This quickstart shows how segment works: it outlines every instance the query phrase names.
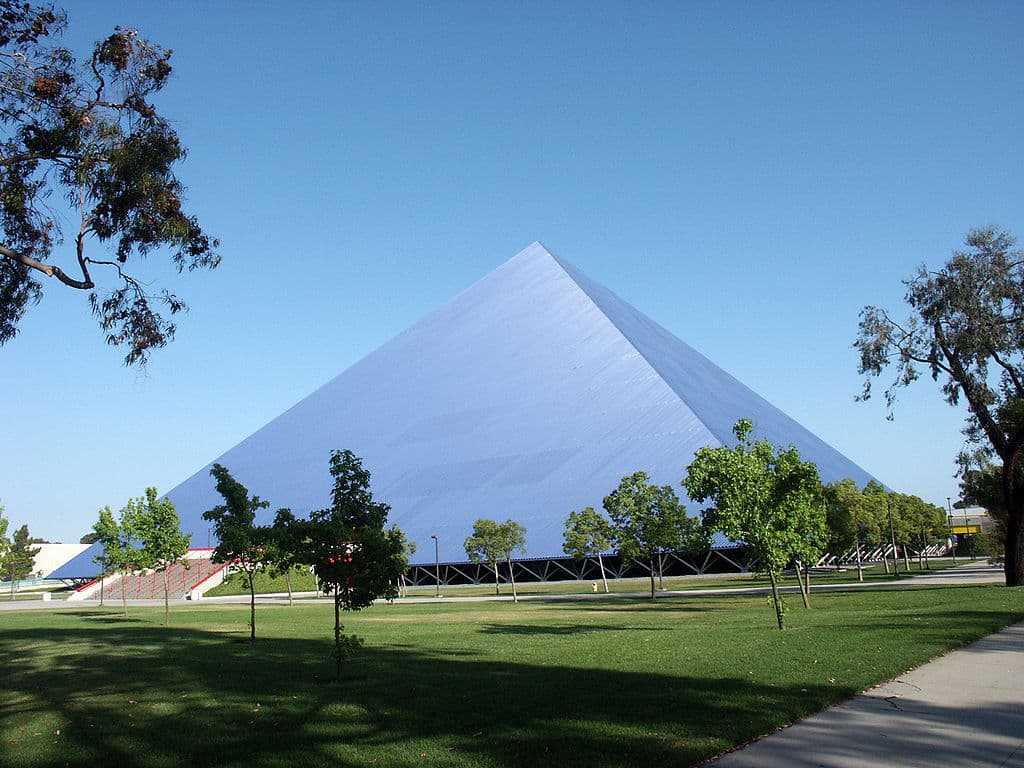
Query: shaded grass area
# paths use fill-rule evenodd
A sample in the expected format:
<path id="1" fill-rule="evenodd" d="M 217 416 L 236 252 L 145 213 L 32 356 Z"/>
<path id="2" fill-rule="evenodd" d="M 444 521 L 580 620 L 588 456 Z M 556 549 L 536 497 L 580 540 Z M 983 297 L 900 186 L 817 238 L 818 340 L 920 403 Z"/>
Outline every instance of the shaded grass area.
<path id="1" fill-rule="evenodd" d="M 772 629 L 771 611 L 763 597 L 672 598 L 655 602 L 618 600 L 577 603 L 483 603 L 382 605 L 348 617 L 347 629 L 365 637 L 367 645 L 339 683 L 331 680 L 330 634 L 333 620 L 330 605 L 259 606 L 257 643 L 247 643 L 247 605 L 177 607 L 166 630 L 159 609 L 136 608 L 130 620 L 100 609 L 0 613 L 0 761 L 1 765 L 236 766 L 514 766 L 552 764 L 575 766 L 688 765 L 820 709 L 943 652 L 1024 618 L 1024 590 L 984 586 L 851 591 L 818 595 L 815 610 L 792 609 L 786 633 Z"/>

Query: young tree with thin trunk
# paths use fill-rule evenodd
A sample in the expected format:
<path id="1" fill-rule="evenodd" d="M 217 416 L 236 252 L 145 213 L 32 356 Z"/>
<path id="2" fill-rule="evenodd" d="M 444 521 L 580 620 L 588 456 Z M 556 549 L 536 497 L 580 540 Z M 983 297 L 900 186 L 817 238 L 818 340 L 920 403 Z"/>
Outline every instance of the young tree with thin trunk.
<path id="1" fill-rule="evenodd" d="M 603 506 L 611 521 L 612 533 L 624 561 L 630 559 L 646 564 L 649 570 L 650 582 L 650 598 L 654 601 L 656 594 L 656 563 L 662 554 L 669 551 L 694 551 L 704 542 L 699 521 L 686 515 L 686 509 L 670 486 L 656 486 L 649 483 L 647 473 L 640 471 L 622 478 L 618 487 L 603 499 Z"/>
<path id="2" fill-rule="evenodd" d="M 577 561 L 582 561 L 588 557 L 597 557 L 605 594 L 610 592 L 604 566 L 602 553 L 613 546 L 613 534 L 610 522 L 592 507 L 587 507 L 579 511 L 572 511 L 566 521 L 564 535 L 563 551 Z"/>
<path id="3" fill-rule="evenodd" d="M 311 512 L 302 537 L 308 561 L 314 565 L 318 580 L 334 593 L 334 629 L 336 672 L 340 680 L 344 661 L 361 647 L 363 640 L 355 635 L 343 635 L 341 611 L 357 611 L 372 605 L 377 598 L 394 599 L 397 595 L 397 579 L 409 567 L 401 532 L 396 526 L 386 528 L 389 505 L 375 500 L 370 487 L 370 472 L 362 466 L 362 461 L 349 450 L 335 450 L 330 455 L 330 470 L 334 483 L 331 507 Z"/>
<path id="4" fill-rule="evenodd" d="M 210 472 L 216 481 L 216 489 L 226 502 L 203 513 L 202 518 L 213 523 L 218 544 L 213 553 L 213 561 L 219 563 L 230 563 L 243 574 L 250 593 L 250 643 L 256 640 L 255 583 L 256 574 L 265 570 L 269 564 L 269 555 L 267 548 L 270 538 L 269 528 L 254 524 L 258 510 L 268 507 L 269 503 L 256 496 L 249 497 L 247 488 L 232 477 L 226 467 L 215 463 Z"/>
<path id="5" fill-rule="evenodd" d="M 766 440 L 752 442 L 752 421 L 741 419 L 732 428 L 737 441 L 735 446 L 705 447 L 698 450 L 683 482 L 690 498 L 699 503 L 711 502 L 702 512 L 705 526 L 710 530 L 722 532 L 729 539 L 745 542 L 751 546 L 758 561 L 770 579 L 773 603 L 779 629 L 784 629 L 784 604 L 778 589 L 778 582 L 782 570 L 799 549 L 799 542 L 808 540 L 817 534 L 819 514 L 823 526 L 824 505 L 815 510 L 814 498 L 822 493 L 820 481 L 814 464 L 801 461 L 796 448 L 778 449 Z"/>
<path id="6" fill-rule="evenodd" d="M 1009 234 L 990 227 L 971 230 L 966 239 L 967 251 L 958 251 L 937 271 L 922 266 L 905 284 L 909 313 L 902 319 L 881 308 L 867 305 L 860 314 L 859 332 L 854 345 L 860 354 L 859 372 L 866 376 L 860 399 L 870 398 L 872 380 L 891 367 L 896 375 L 885 393 L 891 414 L 898 390 L 909 385 L 926 372 L 936 381 L 949 405 L 966 404 L 968 413 L 964 434 L 979 450 L 960 454 L 962 470 L 978 468 L 997 458 L 1001 473 L 1001 491 L 1007 514 L 1004 573 L 1007 586 L 1024 586 L 1024 347 L 1024 251 L 1015 248 L 1016 240 Z"/>
<path id="7" fill-rule="evenodd" d="M 498 564 L 503 561 L 507 563 L 514 602 L 519 601 L 512 566 L 512 557 L 516 549 L 525 549 L 525 528 L 511 519 L 502 524 L 490 519 L 479 519 L 474 524 L 472 534 L 464 540 L 464 548 L 471 562 L 476 563 L 486 562 L 494 572 L 496 594 L 500 594 L 500 580 Z"/>
<path id="8" fill-rule="evenodd" d="M 293 606 L 292 571 L 301 564 L 303 556 L 304 521 L 298 521 L 290 509 L 282 508 L 275 513 L 275 519 L 269 529 L 265 546 L 271 574 L 284 574 L 288 596 L 289 606 Z"/>
<path id="9" fill-rule="evenodd" d="M 134 500 L 130 500 L 128 504 L 120 510 L 119 519 L 115 519 L 109 505 L 99 511 L 99 519 L 93 526 L 92 530 L 102 546 L 102 553 L 93 559 L 102 568 L 101 580 L 109 573 L 114 572 L 121 574 L 122 612 L 124 617 L 128 618 L 127 603 L 127 581 L 130 574 L 137 569 L 144 567 L 137 531 L 137 506 Z M 104 587 L 101 583 L 101 594 Z"/>
<path id="10" fill-rule="evenodd" d="M 163 573 L 165 618 L 165 626 L 169 626 L 169 568 L 176 564 L 187 564 L 186 556 L 192 535 L 183 533 L 180 528 L 180 520 L 173 504 L 169 499 L 159 499 L 156 488 L 150 487 L 145 490 L 145 496 L 129 501 L 129 507 L 134 506 L 132 514 L 135 521 L 135 532 L 141 544 L 140 553 L 144 566 Z"/>

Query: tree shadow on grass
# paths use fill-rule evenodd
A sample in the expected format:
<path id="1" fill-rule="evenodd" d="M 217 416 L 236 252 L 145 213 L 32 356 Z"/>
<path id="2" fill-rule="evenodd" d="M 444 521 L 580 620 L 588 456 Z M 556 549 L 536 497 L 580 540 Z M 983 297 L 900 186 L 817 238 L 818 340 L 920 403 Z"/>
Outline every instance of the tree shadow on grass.
<path id="1" fill-rule="evenodd" d="M 456 766 L 591 765 L 686 765 L 774 727 L 780 716 L 788 721 L 819 709 L 843 693 L 832 686 L 770 687 L 741 679 L 689 677 L 501 661 L 418 651 L 409 647 L 367 647 L 350 665 L 343 681 L 330 681 L 329 643 L 305 639 L 264 639 L 252 645 L 235 643 L 223 634 L 180 628 L 92 626 L 69 629 L 17 629 L 0 635 L 0 763 L 10 767 L 57 764 L 72 766 L 239 765 L 412 766 L 427 763 Z M 41 644 L 54 644 L 45 652 L 25 653 Z"/>
<path id="2" fill-rule="evenodd" d="M 651 626 L 633 627 L 618 625 L 575 624 L 555 626 L 547 625 L 513 624 L 486 624 L 475 631 L 484 634 L 538 635 L 552 635 L 557 636 L 582 634 L 599 632 L 648 631 L 674 631 L 675 627 L 655 627 Z"/>

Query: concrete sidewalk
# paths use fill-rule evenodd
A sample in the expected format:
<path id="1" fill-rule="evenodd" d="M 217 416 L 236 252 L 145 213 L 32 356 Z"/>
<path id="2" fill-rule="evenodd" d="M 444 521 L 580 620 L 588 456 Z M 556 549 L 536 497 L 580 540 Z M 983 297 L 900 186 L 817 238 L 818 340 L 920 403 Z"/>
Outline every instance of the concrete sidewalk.
<path id="1" fill-rule="evenodd" d="M 901 768 L 972 767 L 1024 768 L 1024 621 L 921 666 L 895 679 L 707 764 L 716 768 L 862 768 L 866 766 L 897 766 Z"/>

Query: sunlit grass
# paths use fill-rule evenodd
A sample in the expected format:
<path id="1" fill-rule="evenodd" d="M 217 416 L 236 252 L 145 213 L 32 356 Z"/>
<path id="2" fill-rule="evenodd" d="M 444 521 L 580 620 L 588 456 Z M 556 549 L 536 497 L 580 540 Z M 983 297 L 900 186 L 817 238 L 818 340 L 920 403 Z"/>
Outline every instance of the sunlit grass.
<path id="1" fill-rule="evenodd" d="M 341 682 L 332 681 L 331 605 L 257 606 L 258 642 L 247 643 L 247 605 L 179 605 L 172 612 L 172 627 L 163 629 L 161 608 L 134 608 L 126 621 L 115 607 L 0 613 L 0 764 L 14 768 L 49 765 L 402 766 L 689 765 L 889 678 L 932 657 L 1024 617 L 1024 590 L 987 586 L 845 591 L 815 595 L 815 609 L 807 611 L 791 598 L 787 632 L 779 632 L 764 597 L 744 596 L 522 603 L 422 603 L 382 605 L 346 617 L 346 629 L 366 638 L 365 650 L 351 661 Z"/>

